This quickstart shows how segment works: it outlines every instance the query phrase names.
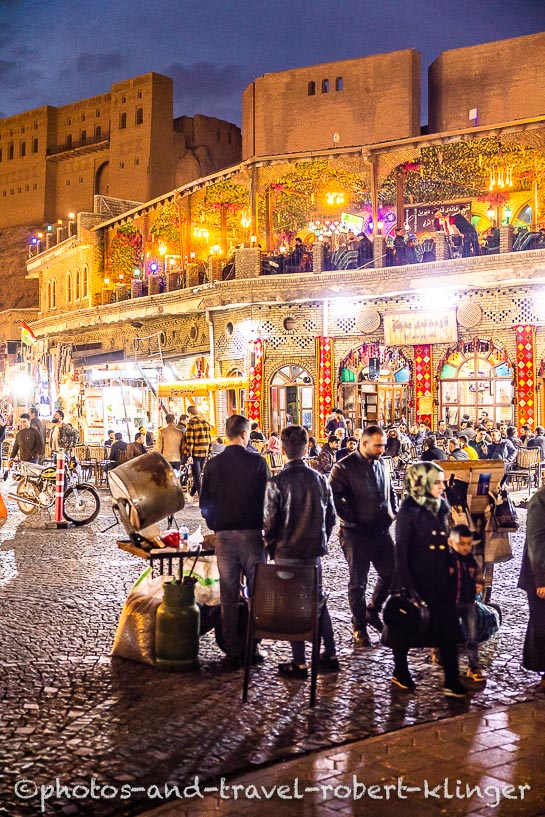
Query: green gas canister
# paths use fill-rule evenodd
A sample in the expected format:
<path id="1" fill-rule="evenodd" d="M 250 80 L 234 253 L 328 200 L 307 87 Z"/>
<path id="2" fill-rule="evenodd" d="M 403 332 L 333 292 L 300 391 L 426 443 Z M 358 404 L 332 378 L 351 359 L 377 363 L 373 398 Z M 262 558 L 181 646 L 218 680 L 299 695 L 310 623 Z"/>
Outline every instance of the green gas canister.
<path id="1" fill-rule="evenodd" d="M 169 671 L 188 671 L 196 667 L 198 663 L 200 621 L 200 612 L 195 600 L 195 579 L 186 577 L 183 582 L 173 581 L 164 584 L 164 591 L 163 600 L 157 610 L 155 633 L 155 663 L 158 668 Z"/>

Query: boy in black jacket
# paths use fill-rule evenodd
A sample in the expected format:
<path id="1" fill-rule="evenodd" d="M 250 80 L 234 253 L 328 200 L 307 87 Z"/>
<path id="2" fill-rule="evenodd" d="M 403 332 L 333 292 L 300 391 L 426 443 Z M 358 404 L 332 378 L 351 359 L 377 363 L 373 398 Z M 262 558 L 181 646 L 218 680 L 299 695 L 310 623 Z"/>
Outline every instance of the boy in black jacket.
<path id="1" fill-rule="evenodd" d="M 475 559 L 471 554 L 473 539 L 471 531 L 466 524 L 458 524 L 450 530 L 448 542 L 450 547 L 449 556 L 449 571 L 455 585 L 457 609 L 467 635 L 466 645 L 469 667 L 466 676 L 476 682 L 484 682 L 486 677 L 483 671 L 479 668 L 477 630 L 477 611 L 475 603 L 475 593 L 483 591 L 483 581 L 481 571 Z"/>
<path id="2" fill-rule="evenodd" d="M 319 573 L 319 588 L 321 594 L 321 556 L 327 554 L 327 542 L 334 526 L 336 517 L 331 489 L 325 477 L 308 467 L 303 460 L 308 442 L 308 435 L 305 428 L 292 424 L 281 432 L 282 449 L 288 460 L 283 470 L 268 482 L 265 495 L 264 520 L 265 539 L 269 552 L 277 564 L 292 565 L 317 565 Z M 323 671 L 337 672 L 339 668 L 330 616 L 324 603 L 321 632 L 325 651 L 320 657 L 320 666 Z M 279 665 L 279 675 L 301 679 L 308 677 L 308 670 L 305 659 L 305 642 L 292 643 L 293 661 Z"/>

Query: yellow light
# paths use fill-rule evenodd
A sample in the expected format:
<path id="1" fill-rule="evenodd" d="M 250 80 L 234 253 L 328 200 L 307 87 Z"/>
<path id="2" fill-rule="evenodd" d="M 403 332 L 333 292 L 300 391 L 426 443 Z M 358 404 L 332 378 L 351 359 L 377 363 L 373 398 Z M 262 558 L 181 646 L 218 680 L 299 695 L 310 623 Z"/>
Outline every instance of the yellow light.
<path id="1" fill-rule="evenodd" d="M 75 214 L 72 212 L 68 214 L 69 219 L 71 219 L 71 220 L 75 218 Z"/>
<path id="2" fill-rule="evenodd" d="M 104 281 L 104 285 L 108 286 L 110 284 L 110 280 L 109 278 L 105 278 Z"/>
<path id="3" fill-rule="evenodd" d="M 257 243 L 257 237 L 256 235 L 252 235 L 251 234 L 250 239 L 251 244 L 253 244 Z"/>
<path id="4" fill-rule="evenodd" d="M 158 250 L 160 255 L 163 256 L 166 254 L 167 250 L 168 249 L 166 244 L 162 243 L 159 244 L 159 248 Z"/>
<path id="5" fill-rule="evenodd" d="M 345 201 L 345 197 L 344 193 L 338 192 L 330 192 L 326 193 L 326 197 L 328 205 L 342 205 Z"/>
<path id="6" fill-rule="evenodd" d="M 287 252 L 287 248 L 285 245 L 281 245 L 279 248 L 279 250 L 281 254 L 285 254 Z"/>
<path id="7" fill-rule="evenodd" d="M 242 210 L 241 217 L 241 225 L 246 229 L 250 227 L 251 223 L 251 218 L 247 211 L 246 210 Z"/>
<path id="8" fill-rule="evenodd" d="M 57 223 L 58 225 L 62 225 L 63 224 L 63 220 L 62 219 L 58 219 Z"/>
<path id="9" fill-rule="evenodd" d="M 44 232 L 38 232 L 37 235 L 38 239 L 42 239 L 44 234 L 42 233 Z"/>

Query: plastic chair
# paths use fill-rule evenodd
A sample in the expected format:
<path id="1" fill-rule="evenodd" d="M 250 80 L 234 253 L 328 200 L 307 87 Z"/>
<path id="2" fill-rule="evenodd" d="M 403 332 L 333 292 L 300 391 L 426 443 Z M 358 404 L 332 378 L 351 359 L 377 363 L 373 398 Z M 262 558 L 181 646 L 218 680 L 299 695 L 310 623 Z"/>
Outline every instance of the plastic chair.
<path id="1" fill-rule="evenodd" d="M 243 695 L 242 700 L 247 702 L 253 639 L 264 639 L 293 642 L 302 641 L 312 641 L 312 651 L 310 698 L 309 706 L 315 706 L 320 640 L 320 621 L 324 603 L 319 600 L 318 581 L 318 567 L 314 565 L 282 565 L 259 563 L 256 569 L 254 592 L 249 601 L 249 611 L 245 655 Z"/>

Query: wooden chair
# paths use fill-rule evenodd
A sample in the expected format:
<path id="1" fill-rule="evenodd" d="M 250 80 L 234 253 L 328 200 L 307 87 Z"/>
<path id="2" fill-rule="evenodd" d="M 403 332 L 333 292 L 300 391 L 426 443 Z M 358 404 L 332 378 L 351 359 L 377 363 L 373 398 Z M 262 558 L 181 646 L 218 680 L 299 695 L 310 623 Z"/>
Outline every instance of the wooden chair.
<path id="1" fill-rule="evenodd" d="M 315 706 L 320 640 L 320 621 L 324 603 L 319 600 L 318 579 L 318 567 L 314 565 L 282 565 L 259 563 L 257 567 L 253 594 L 249 601 L 249 612 L 246 639 L 243 694 L 243 701 L 247 702 L 253 639 L 264 639 L 293 642 L 302 641 L 312 641 L 312 649 L 310 707 Z"/>
<path id="2" fill-rule="evenodd" d="M 541 448 L 518 448 L 516 458 L 514 462 L 507 472 L 508 480 L 510 485 L 526 485 L 529 496 L 533 486 L 540 488 L 542 479 L 542 471 Z"/>

